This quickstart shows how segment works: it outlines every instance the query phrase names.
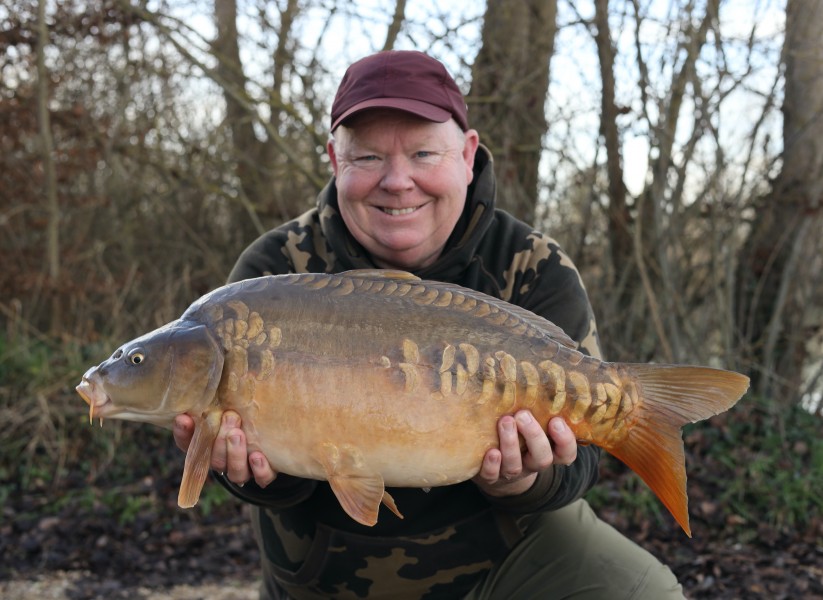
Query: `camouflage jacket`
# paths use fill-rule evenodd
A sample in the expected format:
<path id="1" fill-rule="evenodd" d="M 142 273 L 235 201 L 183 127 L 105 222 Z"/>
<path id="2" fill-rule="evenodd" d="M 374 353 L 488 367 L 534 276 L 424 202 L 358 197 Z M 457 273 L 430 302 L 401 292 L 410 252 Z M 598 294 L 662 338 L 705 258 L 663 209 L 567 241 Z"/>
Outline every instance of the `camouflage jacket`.
<path id="1" fill-rule="evenodd" d="M 454 598 L 465 594 L 518 539 L 532 514 L 562 507 L 582 496 L 596 482 L 599 451 L 595 446 L 580 447 L 577 460 L 570 467 L 556 467 L 541 474 L 534 486 L 520 497 L 487 498 L 472 481 L 429 490 L 393 488 L 389 490 L 406 517 L 402 521 L 385 512 L 373 528 L 359 525 L 344 513 L 327 483 L 301 479 L 282 474 L 264 490 L 250 482 L 242 488 L 221 480 L 232 493 L 254 505 L 253 523 L 261 548 L 269 593 L 274 597 L 313 598 Z M 600 356 L 591 308 L 577 270 L 554 241 L 495 207 L 496 188 L 490 153 L 480 146 L 464 213 L 440 258 L 432 265 L 414 273 L 422 278 L 457 283 L 524 307 L 558 324 L 590 354 Z M 369 256 L 347 231 L 338 211 L 334 178 L 318 196 L 317 207 L 261 236 L 243 252 L 230 275 L 230 282 L 264 275 L 297 272 L 337 272 L 360 268 L 376 268 Z"/>

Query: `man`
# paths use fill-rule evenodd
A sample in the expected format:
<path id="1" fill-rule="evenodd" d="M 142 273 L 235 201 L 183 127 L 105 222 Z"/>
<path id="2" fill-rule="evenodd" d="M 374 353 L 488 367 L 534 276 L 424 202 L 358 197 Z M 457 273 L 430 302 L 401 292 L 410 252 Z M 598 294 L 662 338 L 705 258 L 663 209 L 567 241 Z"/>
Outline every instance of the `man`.
<path id="1" fill-rule="evenodd" d="M 244 434 L 236 414 L 226 414 L 214 448 L 212 467 L 232 494 L 253 504 L 253 525 L 263 559 L 262 598 L 610 598 L 682 598 L 679 584 L 668 569 L 596 517 L 581 497 L 597 481 L 598 448 L 580 447 L 562 418 L 554 418 L 544 432 L 527 410 L 498 420 L 499 449 L 489 450 L 474 480 L 429 490 L 391 488 L 390 493 L 405 512 L 403 521 L 386 514 L 372 529 L 356 523 L 343 512 L 327 484 L 276 473 L 260 452 L 247 453 Z M 421 53 L 392 51 L 367 57 L 351 65 L 341 83 L 332 108 L 332 137 L 327 147 L 335 176 L 319 196 L 316 208 L 260 237 L 242 253 L 228 280 L 232 281 L 288 272 L 337 272 L 358 268 L 403 269 L 423 278 L 454 282 L 522 306 L 560 325 L 587 353 L 600 356 L 592 312 L 577 271 L 555 242 L 494 207 L 496 190 L 491 157 L 468 124 L 466 105 L 454 81 L 439 62 Z M 176 421 L 174 436 L 180 448 L 187 449 L 192 433 L 192 418 L 182 414 Z"/>

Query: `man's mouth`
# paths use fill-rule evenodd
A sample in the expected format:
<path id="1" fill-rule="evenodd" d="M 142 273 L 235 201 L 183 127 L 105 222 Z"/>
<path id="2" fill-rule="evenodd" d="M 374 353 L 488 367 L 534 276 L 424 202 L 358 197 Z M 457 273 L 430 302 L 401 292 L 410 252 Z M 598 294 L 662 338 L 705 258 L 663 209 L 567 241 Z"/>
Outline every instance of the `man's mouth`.
<path id="1" fill-rule="evenodd" d="M 403 215 L 410 214 L 417 210 L 417 207 L 414 207 L 398 209 L 384 207 L 380 207 L 383 212 L 392 216 L 398 216 Z"/>

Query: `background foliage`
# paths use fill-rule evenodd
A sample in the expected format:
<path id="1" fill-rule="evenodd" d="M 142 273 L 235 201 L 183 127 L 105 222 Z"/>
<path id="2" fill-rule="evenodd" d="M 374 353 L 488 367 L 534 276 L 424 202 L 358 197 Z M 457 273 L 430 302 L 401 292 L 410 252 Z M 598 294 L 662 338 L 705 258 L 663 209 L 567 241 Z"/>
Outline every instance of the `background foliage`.
<path id="1" fill-rule="evenodd" d="M 500 204 L 557 238 L 583 273 L 609 360 L 709 363 L 748 372 L 755 392 L 727 417 L 690 433 L 691 468 L 712 493 L 695 503 L 698 514 L 716 524 L 722 513 L 728 536 L 756 536 L 762 523 L 783 534 L 820 527 L 820 395 L 823 388 L 823 242 L 820 200 L 823 195 L 823 50 L 823 9 L 819 0 L 751 3 L 722 0 L 668 3 L 621 0 L 438 3 L 434 1 L 228 0 L 177 2 L 136 0 L 9 1 L 0 10 L 0 413 L 0 499 L 53 486 L 73 506 L 79 496 L 113 507 L 122 522 L 142 513 L 141 501 L 122 503 L 96 486 L 124 485 L 151 462 L 130 440 L 141 430 L 117 425 L 99 431 L 80 428 L 87 416 L 72 388 L 83 372 L 123 341 L 176 317 L 193 300 L 223 282 L 237 255 L 258 234 L 308 209 L 331 173 L 324 153 L 330 102 L 347 64 L 382 47 L 423 49 L 446 63 L 467 95 L 470 119 L 493 152 L 500 181 Z M 606 513 L 615 502 L 640 521 L 652 505 L 618 467 L 610 466 L 596 498 Z M 162 431 L 150 447 L 171 443 Z"/>

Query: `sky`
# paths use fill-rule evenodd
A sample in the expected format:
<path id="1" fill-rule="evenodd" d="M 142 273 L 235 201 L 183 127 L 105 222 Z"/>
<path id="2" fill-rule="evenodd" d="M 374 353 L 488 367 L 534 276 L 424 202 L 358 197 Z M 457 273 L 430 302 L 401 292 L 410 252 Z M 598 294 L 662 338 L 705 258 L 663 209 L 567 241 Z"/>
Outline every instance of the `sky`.
<path id="1" fill-rule="evenodd" d="M 728 171 L 744 179 L 745 165 L 735 165 L 734 154 L 744 155 L 753 127 L 778 76 L 780 38 L 784 22 L 785 0 L 722 0 L 718 25 L 724 42 L 719 60 L 712 40 L 705 46 L 700 75 L 705 91 L 715 89 L 715 95 L 727 94 L 712 124 L 731 159 Z M 546 109 L 550 128 L 542 169 L 545 177 L 572 178 L 595 161 L 600 113 L 600 80 L 598 59 L 590 30 L 579 21 L 593 17 L 594 1 L 558 1 L 558 31 L 550 70 L 551 80 Z M 618 122 L 621 132 L 626 187 L 631 195 L 639 196 L 649 179 L 650 128 L 659 118 L 655 101 L 643 105 L 639 96 L 636 39 L 640 41 L 644 58 L 650 66 L 650 95 L 665 98 L 680 57 L 672 58 L 677 34 L 668 28 L 677 2 L 657 0 L 642 3 L 644 22 L 637 37 L 631 3 L 612 0 L 614 15 L 611 22 L 617 57 L 615 65 L 617 103 L 632 110 Z M 348 64 L 382 47 L 395 0 L 359 0 L 346 2 L 307 2 L 295 30 L 298 63 L 307 64 L 316 59 L 322 66 L 320 78 L 323 94 L 330 100 Z M 405 28 L 397 41 L 396 48 L 425 50 L 445 63 L 465 92 L 469 91 L 471 64 L 479 48 L 485 3 L 470 1 L 407 0 Z M 263 94 L 268 83 L 273 38 L 260 28 L 258 2 L 240 0 L 239 28 L 244 37 L 241 52 L 246 76 L 263 84 L 250 92 Z M 190 3 L 176 3 L 172 8 L 185 24 L 201 35 L 201 49 L 215 33 L 210 4 L 196 0 Z M 781 137 L 779 114 L 775 111 L 760 133 L 762 140 L 770 140 L 770 156 L 778 156 Z M 692 134 L 693 104 L 684 103 L 676 139 L 683 145 Z M 277 7 L 282 1 L 261 3 L 271 24 L 279 21 Z M 770 52 L 751 51 L 749 39 L 769 44 Z M 713 160 L 714 140 L 705 143 L 706 161 Z M 745 74 L 745 85 L 730 91 L 735 81 Z M 208 119 L 220 119 L 213 103 Z M 693 172 L 694 186 L 700 187 L 700 172 Z M 697 15 L 702 14 L 704 2 L 697 2 Z M 720 75 L 716 65 L 722 64 L 725 72 Z M 193 100 L 201 97 L 201 91 L 194 91 Z M 559 163 L 552 158 L 565 154 Z M 763 172 L 763 164 L 752 170 Z M 301 93 L 297 83 L 293 93 Z"/>

